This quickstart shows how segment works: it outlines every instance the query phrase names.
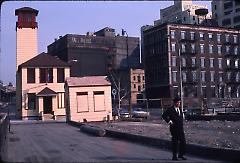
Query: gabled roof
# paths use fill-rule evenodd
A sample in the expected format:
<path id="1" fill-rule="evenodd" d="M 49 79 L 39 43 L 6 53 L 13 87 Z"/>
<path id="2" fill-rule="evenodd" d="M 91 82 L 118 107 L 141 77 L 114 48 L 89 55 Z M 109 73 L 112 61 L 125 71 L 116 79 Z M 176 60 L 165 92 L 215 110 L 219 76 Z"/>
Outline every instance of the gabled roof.
<path id="1" fill-rule="evenodd" d="M 56 92 L 47 87 L 44 88 L 44 89 L 37 94 L 37 96 L 55 96 L 58 94 Z"/>
<path id="2" fill-rule="evenodd" d="M 66 78 L 66 82 L 68 86 L 106 86 L 111 85 L 110 81 L 108 80 L 107 76 L 89 76 L 85 77 L 70 77 Z"/>
<path id="3" fill-rule="evenodd" d="M 31 12 L 36 14 L 37 16 L 38 14 L 38 10 L 28 7 L 23 7 L 15 10 L 15 15 L 18 15 L 19 12 Z"/>
<path id="4" fill-rule="evenodd" d="M 23 63 L 19 66 L 20 68 L 25 67 L 67 67 L 71 66 L 67 63 L 47 53 L 42 53 L 29 60 Z"/>

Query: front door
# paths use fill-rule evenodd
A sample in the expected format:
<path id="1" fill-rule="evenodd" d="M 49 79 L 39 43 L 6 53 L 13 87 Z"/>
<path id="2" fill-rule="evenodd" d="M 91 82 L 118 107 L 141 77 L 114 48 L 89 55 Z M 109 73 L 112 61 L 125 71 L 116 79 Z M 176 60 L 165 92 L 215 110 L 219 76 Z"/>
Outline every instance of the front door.
<path id="1" fill-rule="evenodd" d="M 43 99 L 43 106 L 44 114 L 52 114 L 52 96 L 44 96 Z"/>

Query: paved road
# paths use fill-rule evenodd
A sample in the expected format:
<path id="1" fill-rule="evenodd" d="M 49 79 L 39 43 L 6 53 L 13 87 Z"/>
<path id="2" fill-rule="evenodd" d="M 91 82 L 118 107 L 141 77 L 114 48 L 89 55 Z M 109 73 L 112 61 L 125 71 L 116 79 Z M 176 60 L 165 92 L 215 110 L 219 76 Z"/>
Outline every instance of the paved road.
<path id="1" fill-rule="evenodd" d="M 38 124 L 30 123 L 11 124 L 11 132 L 9 135 L 9 143 L 8 152 L 9 162 L 166 162 L 171 161 L 171 152 L 155 148 L 129 142 L 106 137 L 96 137 L 80 132 L 79 128 L 68 125 L 65 123 L 40 123 Z M 194 157 L 188 157 L 188 162 L 209 162 L 211 161 Z"/>

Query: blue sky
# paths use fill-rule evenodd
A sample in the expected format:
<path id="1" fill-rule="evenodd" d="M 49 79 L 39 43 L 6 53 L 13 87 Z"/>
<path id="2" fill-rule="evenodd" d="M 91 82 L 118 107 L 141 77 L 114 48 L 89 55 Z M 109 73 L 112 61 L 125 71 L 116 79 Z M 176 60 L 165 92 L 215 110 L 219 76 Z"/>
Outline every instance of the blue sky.
<path id="1" fill-rule="evenodd" d="M 16 71 L 15 67 L 16 63 L 16 34 L 15 27 L 17 18 L 15 15 L 15 9 L 23 7 L 30 7 L 39 10 L 39 13 L 37 17 L 38 27 L 38 53 L 47 52 L 47 46 L 53 42 L 55 38 L 57 38 L 66 34 L 86 34 L 86 32 L 92 32 L 97 31 L 107 26 L 116 29 L 116 33 L 121 33 L 122 28 L 126 30 L 129 36 L 140 37 L 140 27 L 147 24 L 153 24 L 154 20 L 160 19 L 160 9 L 167 7 L 173 4 L 173 1 L 125 1 L 120 2 L 108 1 L 102 1 L 98 2 L 94 1 L 73 1 L 75 2 L 68 1 L 62 2 L 26 1 L 24 2 L 10 1 L 8 2 L 4 2 L 1 7 L 1 42 L 0 65 L 0 79 L 5 83 L 11 82 L 15 85 L 15 79 Z M 210 1 L 206 2 L 193 2 L 199 4 L 210 4 Z"/>

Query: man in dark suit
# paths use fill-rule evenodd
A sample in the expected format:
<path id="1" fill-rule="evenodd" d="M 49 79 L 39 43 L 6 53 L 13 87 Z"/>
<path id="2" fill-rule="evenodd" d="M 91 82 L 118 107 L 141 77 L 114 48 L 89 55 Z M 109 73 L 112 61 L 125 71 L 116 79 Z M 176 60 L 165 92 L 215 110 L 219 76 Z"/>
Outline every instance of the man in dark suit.
<path id="1" fill-rule="evenodd" d="M 177 162 L 178 158 L 185 160 L 187 159 L 184 157 L 186 144 L 184 131 L 183 124 L 184 115 L 182 109 L 180 108 L 181 104 L 181 98 L 177 97 L 173 100 L 174 105 L 169 108 L 162 114 L 162 118 L 170 125 L 170 132 L 172 136 L 172 151 L 173 155 L 172 160 L 176 160 Z M 177 158 L 177 154 L 178 152 L 178 156 Z"/>

